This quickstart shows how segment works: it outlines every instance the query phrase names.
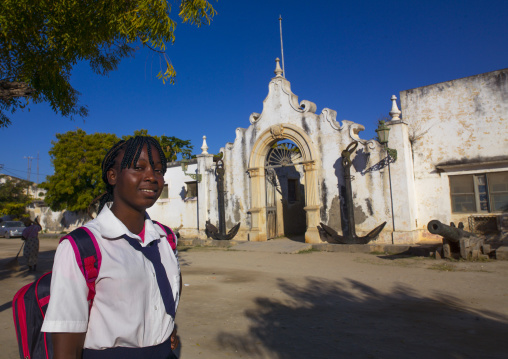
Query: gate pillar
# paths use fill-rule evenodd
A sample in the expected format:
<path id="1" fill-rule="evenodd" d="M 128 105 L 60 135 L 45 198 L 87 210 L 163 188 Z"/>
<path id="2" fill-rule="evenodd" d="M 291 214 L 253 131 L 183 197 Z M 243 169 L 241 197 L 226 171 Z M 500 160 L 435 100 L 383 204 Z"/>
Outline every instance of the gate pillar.
<path id="1" fill-rule="evenodd" d="M 303 209 L 306 211 L 307 229 L 305 235 L 305 243 L 322 243 L 317 227 L 320 222 L 320 206 L 317 188 L 318 178 L 318 172 L 314 161 L 309 163 L 304 163 L 305 179 L 305 185 L 306 189 L 305 194 L 305 201 L 306 205 Z"/>
<path id="2" fill-rule="evenodd" d="M 252 168 L 248 170 L 250 179 L 251 201 L 251 207 L 248 211 L 251 218 L 251 227 L 248 233 L 249 241 L 267 241 L 266 230 L 266 209 L 264 201 L 265 185 L 265 177 L 264 168 Z"/>

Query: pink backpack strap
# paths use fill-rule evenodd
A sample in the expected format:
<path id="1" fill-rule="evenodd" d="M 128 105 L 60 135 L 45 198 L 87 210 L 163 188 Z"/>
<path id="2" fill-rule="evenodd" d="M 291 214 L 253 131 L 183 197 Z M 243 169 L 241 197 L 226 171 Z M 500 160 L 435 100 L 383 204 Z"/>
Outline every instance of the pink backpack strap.
<path id="1" fill-rule="evenodd" d="M 89 291 L 87 299 L 89 303 L 90 310 L 96 293 L 95 285 L 101 267 L 102 257 L 98 243 L 92 232 L 87 227 L 79 227 L 71 232 L 67 235 L 61 238 L 60 243 L 64 240 L 69 240 L 74 252 L 77 263 L 85 279 Z"/>
<path id="2" fill-rule="evenodd" d="M 159 225 L 162 230 L 166 233 L 166 237 L 173 251 L 176 251 L 177 243 L 177 238 L 176 236 L 170 227 L 168 227 L 156 221 L 153 221 L 153 223 Z"/>

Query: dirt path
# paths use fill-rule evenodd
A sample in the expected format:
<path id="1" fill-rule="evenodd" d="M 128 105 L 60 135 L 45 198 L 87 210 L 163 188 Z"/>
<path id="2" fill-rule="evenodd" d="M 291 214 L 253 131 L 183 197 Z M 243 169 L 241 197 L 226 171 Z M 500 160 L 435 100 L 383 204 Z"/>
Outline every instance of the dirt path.
<path id="1" fill-rule="evenodd" d="M 0 357 L 3 359 L 11 359 L 19 358 L 19 354 L 13 322 L 12 307 L 12 299 L 15 293 L 23 286 L 34 281 L 39 276 L 47 271 L 51 270 L 55 250 L 58 243 L 58 239 L 45 239 L 40 242 L 40 252 L 37 266 L 38 272 L 28 272 L 21 251 L 19 259 L 20 270 L 15 272 L 6 269 L 6 264 L 10 262 L 16 255 L 22 243 L 21 238 L 14 238 L 8 239 L 0 238 L 0 328 L 2 335 L 0 335 Z"/>
<path id="2" fill-rule="evenodd" d="M 363 254 L 312 252 L 297 254 L 283 254 L 204 248 L 180 250 L 182 270 L 185 286 L 177 318 L 179 334 L 182 342 L 179 355 L 182 359 L 257 358 L 508 358 L 508 262 L 451 262 L 417 258 L 401 258 Z M 33 279 L 24 271 L 13 276 L 2 270 L 0 297 L 0 326 L 5 332 L 0 338 L 1 358 L 18 358 L 9 302 L 17 288 Z M 15 256 L 17 249 L 0 239 L 0 254 L 3 258 Z M 41 255 L 45 266 L 49 266 L 55 243 L 47 242 Z"/>

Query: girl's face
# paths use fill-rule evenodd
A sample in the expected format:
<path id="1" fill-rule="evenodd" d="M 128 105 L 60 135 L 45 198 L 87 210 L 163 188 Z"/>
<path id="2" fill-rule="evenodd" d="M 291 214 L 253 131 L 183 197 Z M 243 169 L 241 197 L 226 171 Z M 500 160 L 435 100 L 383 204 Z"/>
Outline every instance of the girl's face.
<path id="1" fill-rule="evenodd" d="M 130 168 L 119 169 L 124 154 L 122 150 L 116 158 L 114 167 L 108 171 L 107 176 L 109 183 L 114 186 L 113 192 L 114 198 L 113 204 L 114 212 L 121 211 L 130 211 L 134 210 L 138 212 L 144 213 L 146 209 L 152 206 L 160 196 L 164 185 L 164 180 L 162 171 L 163 167 L 159 153 L 155 147 L 151 146 L 151 152 L 154 165 L 153 168 L 149 161 L 147 146 L 146 144 L 141 152 L 137 163 L 132 163 Z"/>

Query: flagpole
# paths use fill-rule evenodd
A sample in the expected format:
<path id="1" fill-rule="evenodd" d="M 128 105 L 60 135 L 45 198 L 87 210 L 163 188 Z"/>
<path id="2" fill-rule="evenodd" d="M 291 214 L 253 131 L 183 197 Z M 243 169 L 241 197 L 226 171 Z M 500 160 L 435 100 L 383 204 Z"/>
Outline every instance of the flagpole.
<path id="1" fill-rule="evenodd" d="M 285 70 L 284 59 L 283 46 L 282 29 L 282 24 L 281 26 L 282 18 L 280 14 L 279 16 L 280 34 L 281 46 L 281 50 L 282 64 L 283 76 L 285 79 Z"/>

